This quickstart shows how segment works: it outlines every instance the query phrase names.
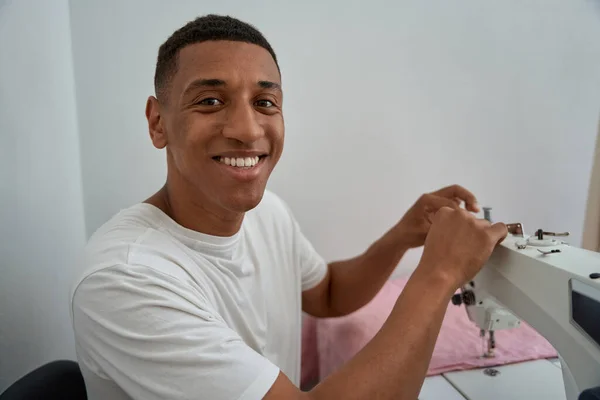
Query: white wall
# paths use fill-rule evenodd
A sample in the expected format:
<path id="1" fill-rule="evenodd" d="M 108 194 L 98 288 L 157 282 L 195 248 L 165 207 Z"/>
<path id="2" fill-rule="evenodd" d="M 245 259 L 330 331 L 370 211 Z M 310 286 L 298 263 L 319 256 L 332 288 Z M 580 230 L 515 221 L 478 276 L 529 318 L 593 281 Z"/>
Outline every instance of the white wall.
<path id="1" fill-rule="evenodd" d="M 155 150 L 149 141 L 143 112 L 146 96 L 153 93 L 152 79 L 157 48 L 174 30 L 195 17 L 209 12 L 228 13 L 256 24 L 271 41 L 280 59 L 284 79 L 287 141 L 283 158 L 270 185 L 290 203 L 306 232 L 327 259 L 356 255 L 394 223 L 421 193 L 455 182 L 472 189 L 484 204 L 494 207 L 493 218 L 510 222 L 521 221 L 529 229 L 571 230 L 573 243 L 579 244 L 597 123 L 600 116 L 600 9 L 598 2 L 557 0 L 484 2 L 479 0 L 441 1 L 360 2 L 343 0 L 323 2 L 240 1 L 218 2 L 143 0 L 126 2 L 81 0 L 71 2 L 75 70 L 80 118 L 85 208 L 88 234 L 118 210 L 146 197 L 162 185 L 165 175 L 164 153 Z M 420 253 L 414 251 L 403 265 L 410 268 Z"/>
<path id="2" fill-rule="evenodd" d="M 47 361 L 75 357 L 72 331 L 68 308 L 68 295 L 75 254 L 84 244 L 85 234 L 75 105 L 68 4 L 67 0 L 56 0 L 52 2 L 0 0 L 0 272 L 0 393 L 16 379 Z"/>

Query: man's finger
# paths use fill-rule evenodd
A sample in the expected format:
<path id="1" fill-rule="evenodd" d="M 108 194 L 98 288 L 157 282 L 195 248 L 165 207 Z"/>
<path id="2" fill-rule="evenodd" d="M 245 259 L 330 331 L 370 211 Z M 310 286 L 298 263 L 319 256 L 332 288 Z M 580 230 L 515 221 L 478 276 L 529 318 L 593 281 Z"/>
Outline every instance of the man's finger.
<path id="1" fill-rule="evenodd" d="M 452 199 L 438 196 L 434 195 L 430 195 L 426 197 L 426 202 L 425 207 L 430 210 L 434 212 L 443 207 L 448 207 L 454 209 L 458 209 L 461 205 Z"/>
<path id="2" fill-rule="evenodd" d="M 493 240 L 498 244 L 504 240 L 507 236 L 508 235 L 508 231 L 506 225 L 503 223 L 500 222 L 493 224 L 490 229 L 490 232 Z"/>
<path id="3" fill-rule="evenodd" d="M 480 211 L 475 195 L 463 187 L 459 185 L 453 185 L 441 189 L 431 194 L 438 196 L 452 199 L 457 198 L 465 202 L 465 208 L 469 211 L 476 212 Z"/>
<path id="4" fill-rule="evenodd" d="M 484 219 L 478 219 L 480 218 L 476 219 L 476 225 L 482 228 L 487 228 L 491 227 L 491 223 L 488 221 Z"/>
<path id="5" fill-rule="evenodd" d="M 448 207 L 452 209 L 460 209 L 460 205 L 452 200 L 442 197 L 435 196 L 430 194 L 427 198 L 425 205 L 425 217 L 427 221 L 431 224 L 433 223 L 433 219 L 435 215 L 440 209 L 444 207 Z"/>

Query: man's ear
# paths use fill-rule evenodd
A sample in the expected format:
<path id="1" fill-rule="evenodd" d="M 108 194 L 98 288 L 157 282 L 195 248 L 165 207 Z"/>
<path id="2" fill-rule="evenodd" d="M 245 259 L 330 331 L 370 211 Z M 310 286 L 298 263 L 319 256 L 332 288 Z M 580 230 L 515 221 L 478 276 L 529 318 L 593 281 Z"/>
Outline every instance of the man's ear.
<path id="1" fill-rule="evenodd" d="M 148 123 L 149 133 L 153 144 L 156 148 L 161 149 L 167 145 L 167 136 L 163 124 L 161 113 L 160 105 L 157 98 L 153 96 L 150 96 L 147 101 L 145 113 Z"/>

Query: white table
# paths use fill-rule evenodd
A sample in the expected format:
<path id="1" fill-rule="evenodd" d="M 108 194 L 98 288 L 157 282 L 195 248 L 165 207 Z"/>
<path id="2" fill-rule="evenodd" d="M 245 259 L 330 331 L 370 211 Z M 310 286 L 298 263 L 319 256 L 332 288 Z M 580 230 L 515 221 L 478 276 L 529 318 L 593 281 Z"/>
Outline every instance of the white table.
<path id="1" fill-rule="evenodd" d="M 495 376 L 489 376 L 484 373 L 485 368 L 465 371 L 447 373 L 440 376 L 426 378 L 419 396 L 419 400 L 527 400 L 533 399 L 556 400 L 566 400 L 563 383 L 562 372 L 558 360 L 537 360 L 493 368 L 500 372 Z"/>

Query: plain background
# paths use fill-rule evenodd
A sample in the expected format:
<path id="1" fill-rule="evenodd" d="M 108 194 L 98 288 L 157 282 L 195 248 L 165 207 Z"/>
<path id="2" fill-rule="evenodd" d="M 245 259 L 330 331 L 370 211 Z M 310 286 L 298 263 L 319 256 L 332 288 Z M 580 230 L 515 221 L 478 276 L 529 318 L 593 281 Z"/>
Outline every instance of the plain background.
<path id="1" fill-rule="evenodd" d="M 85 243 L 83 200 L 69 16 L 68 1 L 40 1 L 0 0 L 0 259 L 0 393 L 12 381 L 44 362 L 59 358 L 73 358 L 75 354 L 68 305 L 68 292 L 77 253 Z"/>
<path id="2" fill-rule="evenodd" d="M 416 1 L 235 1 L 223 2 L 140 0 L 121 1 L 57 0 L 52 2 L 0 0 L 0 175 L 1 179 L 0 391 L 18 377 L 46 360 L 75 357 L 68 308 L 68 294 L 77 256 L 89 235 L 114 213 L 149 196 L 165 182 L 165 153 L 151 147 L 143 112 L 147 96 L 153 94 L 152 81 L 158 46 L 177 28 L 197 16 L 209 13 L 229 14 L 256 25 L 269 39 L 280 59 L 285 94 L 286 142 L 285 152 L 269 186 L 288 202 L 308 237 L 328 260 L 355 256 L 393 225 L 420 194 L 456 182 L 474 191 L 482 204 L 493 207 L 493 219 L 524 224 L 528 232 L 538 228 L 572 232 L 571 243 L 580 243 L 600 106 L 600 3 L 594 0 Z M 397 275 L 410 273 L 421 253 L 415 249 L 402 262 Z"/>

